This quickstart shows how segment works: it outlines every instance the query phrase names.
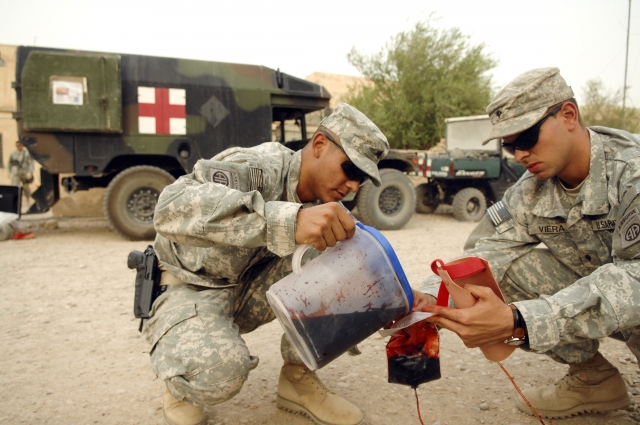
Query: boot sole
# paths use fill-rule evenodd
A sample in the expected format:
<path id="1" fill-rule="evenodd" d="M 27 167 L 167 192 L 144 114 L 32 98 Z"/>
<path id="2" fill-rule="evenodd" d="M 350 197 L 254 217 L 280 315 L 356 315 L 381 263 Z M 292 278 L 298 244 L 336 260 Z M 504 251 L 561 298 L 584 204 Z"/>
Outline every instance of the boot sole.
<path id="1" fill-rule="evenodd" d="M 286 399 L 282 397 L 278 394 L 276 400 L 276 406 L 280 409 L 287 412 L 296 414 L 300 414 L 306 416 L 317 424 L 322 425 L 336 425 L 331 423 L 323 421 L 312 414 L 311 412 L 301 405 Z M 364 418 L 362 421 L 355 425 L 362 425 L 366 424 Z"/>
<path id="2" fill-rule="evenodd" d="M 173 422 L 167 417 L 165 412 L 163 408 L 163 418 L 166 425 L 177 425 Z M 195 425 L 207 425 L 208 421 L 208 419 L 206 414 L 205 412 L 205 416 L 201 422 Z"/>
<path id="3" fill-rule="evenodd" d="M 537 412 L 542 418 L 549 419 L 560 419 L 587 413 L 604 413 L 610 411 L 624 409 L 630 405 L 630 400 L 627 393 L 625 395 L 613 400 L 602 402 L 582 404 L 570 409 L 562 411 L 553 411 L 535 408 Z M 534 414 L 526 403 L 518 396 L 517 403 L 517 407 L 523 412 L 533 416 Z"/>

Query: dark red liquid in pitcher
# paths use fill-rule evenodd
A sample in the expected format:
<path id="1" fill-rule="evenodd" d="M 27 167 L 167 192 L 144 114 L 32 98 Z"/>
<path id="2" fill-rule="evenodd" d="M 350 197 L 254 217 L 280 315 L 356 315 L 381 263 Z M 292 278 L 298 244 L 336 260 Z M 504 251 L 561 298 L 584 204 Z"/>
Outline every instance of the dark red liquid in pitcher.
<path id="1" fill-rule="evenodd" d="M 384 326 L 405 313 L 407 309 L 398 307 L 386 309 L 371 309 L 366 311 L 344 314 L 329 315 L 316 317 L 292 318 L 293 323 L 304 342 L 311 351 L 317 362 L 318 369 L 322 367 L 341 355 L 353 346 L 359 343 Z"/>

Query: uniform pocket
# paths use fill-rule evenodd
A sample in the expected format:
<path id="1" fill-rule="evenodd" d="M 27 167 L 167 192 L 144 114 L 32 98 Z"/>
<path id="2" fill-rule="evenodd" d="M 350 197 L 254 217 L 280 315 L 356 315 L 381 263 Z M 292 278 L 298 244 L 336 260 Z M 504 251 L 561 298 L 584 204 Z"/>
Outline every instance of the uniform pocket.
<path id="1" fill-rule="evenodd" d="M 151 353 L 153 353 L 158 342 L 164 335 L 177 325 L 185 321 L 197 316 L 195 304 L 185 305 L 175 307 L 166 312 L 161 312 L 161 314 L 155 314 L 153 318 L 151 318 L 145 327 L 145 333 L 149 336 L 151 344 Z"/>
<path id="2" fill-rule="evenodd" d="M 154 317 L 147 326 L 152 346 L 150 357 L 152 369 L 160 379 L 167 380 L 180 376 L 185 379 L 189 380 L 207 370 L 219 367 L 222 362 L 221 358 L 217 350 L 216 341 L 212 339 L 210 333 L 197 313 L 196 304 L 189 303 L 181 305 L 163 312 Z"/>

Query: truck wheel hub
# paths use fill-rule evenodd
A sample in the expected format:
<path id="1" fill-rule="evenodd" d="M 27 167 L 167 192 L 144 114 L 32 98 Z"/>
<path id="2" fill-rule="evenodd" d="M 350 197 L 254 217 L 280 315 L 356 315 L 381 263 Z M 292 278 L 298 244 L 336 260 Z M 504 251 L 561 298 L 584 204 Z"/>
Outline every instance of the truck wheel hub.
<path id="1" fill-rule="evenodd" d="M 403 198 L 401 192 L 398 188 L 394 187 L 386 187 L 380 194 L 379 200 L 378 202 L 380 210 L 386 215 L 392 215 L 398 212 L 402 208 L 403 202 Z"/>
<path id="2" fill-rule="evenodd" d="M 466 205 L 466 209 L 469 214 L 474 214 L 478 212 L 480 208 L 480 204 L 477 198 L 473 198 L 468 201 Z"/>
<path id="3" fill-rule="evenodd" d="M 159 192 L 152 188 L 140 188 L 129 196 L 127 200 L 127 211 L 131 218 L 142 223 L 148 224 L 152 222 L 154 210 L 158 200 Z"/>

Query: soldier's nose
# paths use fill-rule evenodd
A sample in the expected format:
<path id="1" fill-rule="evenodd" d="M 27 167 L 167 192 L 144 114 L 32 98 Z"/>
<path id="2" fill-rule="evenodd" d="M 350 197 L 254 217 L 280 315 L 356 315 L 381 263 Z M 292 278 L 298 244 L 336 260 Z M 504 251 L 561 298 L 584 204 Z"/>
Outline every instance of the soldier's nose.
<path id="1" fill-rule="evenodd" d="M 523 159 L 529 155 L 529 151 L 527 150 L 522 150 L 516 149 L 514 152 L 514 159 L 518 162 L 522 162 Z"/>
<path id="2" fill-rule="evenodd" d="M 348 180 L 345 185 L 349 188 L 350 191 L 355 193 L 358 192 L 360 184 L 359 182 L 351 180 Z"/>

